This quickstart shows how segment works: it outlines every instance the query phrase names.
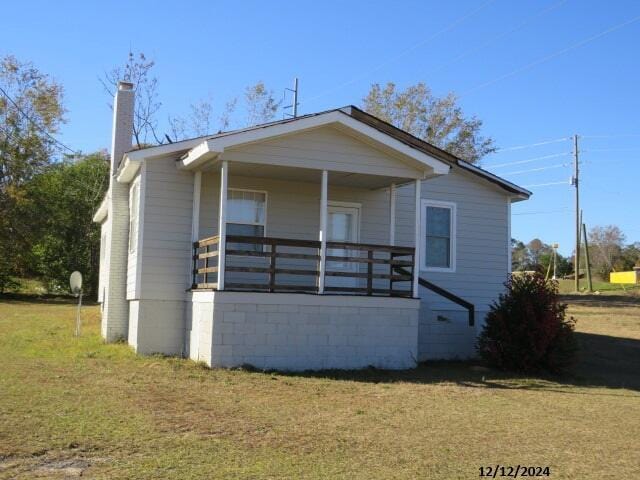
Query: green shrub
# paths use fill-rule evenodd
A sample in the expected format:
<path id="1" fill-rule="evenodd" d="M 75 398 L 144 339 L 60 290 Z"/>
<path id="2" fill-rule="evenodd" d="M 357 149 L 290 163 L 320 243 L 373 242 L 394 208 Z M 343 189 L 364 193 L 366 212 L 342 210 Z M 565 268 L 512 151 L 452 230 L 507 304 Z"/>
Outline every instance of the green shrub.
<path id="1" fill-rule="evenodd" d="M 477 348 L 480 356 L 492 366 L 502 369 L 524 372 L 545 371 L 555 373 L 563 372 L 574 362 L 577 348 L 574 332 L 575 321 L 572 317 L 566 318 L 567 305 L 560 302 L 557 281 L 546 281 L 541 274 L 514 276 L 505 284 L 507 289 L 491 307 L 478 340 Z"/>

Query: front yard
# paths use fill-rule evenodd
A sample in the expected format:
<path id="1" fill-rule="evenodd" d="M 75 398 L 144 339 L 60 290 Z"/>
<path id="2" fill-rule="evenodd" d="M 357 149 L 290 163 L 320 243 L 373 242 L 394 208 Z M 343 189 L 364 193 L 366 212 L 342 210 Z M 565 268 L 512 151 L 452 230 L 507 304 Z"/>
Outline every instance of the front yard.
<path id="1" fill-rule="evenodd" d="M 186 360 L 160 357 L 138 358 L 124 345 L 104 345 L 99 336 L 99 309 L 93 305 L 84 309 L 83 337 L 73 338 L 74 306 L 61 301 L 0 300 L 0 478 L 61 478 L 80 474 L 88 478 L 447 478 L 478 478 L 479 466 L 510 465 L 550 466 L 551 478 L 637 478 L 640 467 L 637 442 L 640 437 L 640 299 L 635 295 L 570 296 L 571 314 L 577 317 L 582 354 L 573 375 L 557 379 L 527 378 L 480 369 L 465 363 L 432 363 L 408 372 L 330 372 L 294 375 L 207 369 Z"/>

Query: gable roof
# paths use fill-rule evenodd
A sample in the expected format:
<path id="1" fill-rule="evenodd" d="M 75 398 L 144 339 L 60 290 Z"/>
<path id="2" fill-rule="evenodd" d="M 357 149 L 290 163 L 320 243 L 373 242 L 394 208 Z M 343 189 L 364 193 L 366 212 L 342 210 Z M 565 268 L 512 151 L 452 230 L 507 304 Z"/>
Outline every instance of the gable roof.
<path id="1" fill-rule="evenodd" d="M 313 119 L 319 117 L 328 117 L 342 114 L 367 126 L 416 151 L 421 153 L 425 156 L 415 155 L 410 155 L 428 165 L 441 170 L 436 164 L 427 159 L 434 159 L 454 168 L 459 168 L 497 186 L 520 199 L 527 199 L 533 193 L 528 190 L 504 179 L 464 160 L 378 118 L 365 112 L 357 107 L 352 105 L 323 111 L 275 121 L 253 126 L 190 139 L 162 145 L 133 150 L 125 154 L 125 160 L 140 160 L 146 157 L 163 155 L 173 153 L 183 153 L 182 162 L 191 154 L 196 155 L 202 155 L 204 149 L 220 147 L 240 141 L 243 137 L 247 139 L 266 138 L 272 135 L 272 131 L 281 130 L 289 125 L 308 123 Z M 118 170 L 123 169 L 128 161 L 122 161 Z M 405 153 L 412 151 L 405 149 Z"/>

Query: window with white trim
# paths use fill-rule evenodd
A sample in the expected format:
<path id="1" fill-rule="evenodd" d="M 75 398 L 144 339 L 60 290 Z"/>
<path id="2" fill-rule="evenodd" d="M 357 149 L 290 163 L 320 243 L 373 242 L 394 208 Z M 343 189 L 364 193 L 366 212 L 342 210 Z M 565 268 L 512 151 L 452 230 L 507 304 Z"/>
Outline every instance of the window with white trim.
<path id="1" fill-rule="evenodd" d="M 261 237 L 265 235 L 266 229 L 266 206 L 267 196 L 266 192 L 249 190 L 235 189 L 228 189 L 227 198 L 227 222 L 226 231 L 227 235 L 233 235 L 254 236 Z M 262 251 L 262 245 L 246 245 L 242 244 L 242 249 L 252 249 L 258 251 Z M 231 250 L 236 247 L 230 246 Z"/>
<path id="2" fill-rule="evenodd" d="M 455 271 L 456 229 L 456 203 L 430 200 L 422 200 L 422 237 L 423 241 L 422 262 L 423 269 L 431 271 L 451 272 Z"/>
<path id="3" fill-rule="evenodd" d="M 129 204 L 130 208 L 129 237 L 129 252 L 132 253 L 136 252 L 138 242 L 139 208 L 139 176 L 132 184 L 130 190 Z"/>

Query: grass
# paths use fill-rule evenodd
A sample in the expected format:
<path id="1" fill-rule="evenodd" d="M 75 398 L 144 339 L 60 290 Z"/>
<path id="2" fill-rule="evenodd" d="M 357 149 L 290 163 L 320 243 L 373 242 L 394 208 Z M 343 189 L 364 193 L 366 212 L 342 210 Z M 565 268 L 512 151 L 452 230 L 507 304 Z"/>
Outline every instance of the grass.
<path id="1" fill-rule="evenodd" d="M 636 478 L 640 465 L 636 451 L 640 434 L 640 299 L 633 296 L 581 296 L 569 297 L 583 349 L 578 364 L 570 376 L 559 378 L 531 378 L 484 370 L 467 363 L 431 363 L 407 372 L 364 371 L 287 374 L 207 369 L 184 359 L 135 356 L 125 344 L 104 345 L 99 336 L 99 309 L 91 305 L 84 310 L 84 330 L 81 339 L 73 338 L 74 306 L 60 300 L 27 301 L 17 296 L 0 302 L 0 478 L 62 478 L 81 474 L 89 478 L 350 478 L 477 478 L 479 466 L 501 464 L 550 466 L 552 478 Z"/>
<path id="2" fill-rule="evenodd" d="M 613 284 L 606 281 L 599 280 L 594 278 L 592 282 L 592 288 L 593 292 L 604 293 L 604 292 L 621 293 L 635 293 L 640 294 L 640 284 Z M 558 282 L 560 292 L 566 294 L 575 293 L 575 284 L 573 279 L 559 279 Z M 587 284 L 587 280 L 581 277 L 580 282 L 580 292 L 586 292 Z"/>

